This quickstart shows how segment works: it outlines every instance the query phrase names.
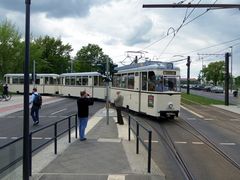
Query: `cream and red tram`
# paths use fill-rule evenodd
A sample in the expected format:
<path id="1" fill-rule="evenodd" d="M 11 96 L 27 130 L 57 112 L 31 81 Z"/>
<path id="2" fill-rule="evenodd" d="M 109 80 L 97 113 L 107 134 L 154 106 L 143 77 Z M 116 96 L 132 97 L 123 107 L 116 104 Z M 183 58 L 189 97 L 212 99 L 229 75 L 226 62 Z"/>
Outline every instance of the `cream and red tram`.
<path id="1" fill-rule="evenodd" d="M 113 83 L 111 89 L 111 99 L 112 103 L 116 95 L 116 91 L 121 91 L 121 93 L 124 97 L 124 107 L 129 107 L 129 109 L 137 112 L 144 113 L 151 116 L 158 117 L 162 116 L 164 117 L 173 118 L 179 114 L 180 108 L 180 100 L 181 96 L 180 91 L 180 69 L 173 66 L 173 63 L 159 62 L 151 64 L 145 63 L 139 64 L 132 67 L 127 65 L 126 69 L 122 68 L 114 75 L 113 79 Z"/>

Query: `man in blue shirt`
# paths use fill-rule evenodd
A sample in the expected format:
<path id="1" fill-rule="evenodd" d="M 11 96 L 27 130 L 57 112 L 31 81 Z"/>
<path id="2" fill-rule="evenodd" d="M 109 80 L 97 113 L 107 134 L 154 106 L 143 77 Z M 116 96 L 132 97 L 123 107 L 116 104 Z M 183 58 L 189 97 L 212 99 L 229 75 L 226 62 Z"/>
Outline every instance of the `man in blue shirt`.
<path id="1" fill-rule="evenodd" d="M 31 111 L 31 115 L 34 123 L 32 124 L 35 125 L 39 124 L 39 111 L 40 107 L 38 105 L 34 104 L 34 98 L 35 100 L 36 96 L 39 96 L 39 93 L 37 92 L 37 88 L 33 88 L 33 90 L 30 100 L 29 104 L 32 104 Z"/>

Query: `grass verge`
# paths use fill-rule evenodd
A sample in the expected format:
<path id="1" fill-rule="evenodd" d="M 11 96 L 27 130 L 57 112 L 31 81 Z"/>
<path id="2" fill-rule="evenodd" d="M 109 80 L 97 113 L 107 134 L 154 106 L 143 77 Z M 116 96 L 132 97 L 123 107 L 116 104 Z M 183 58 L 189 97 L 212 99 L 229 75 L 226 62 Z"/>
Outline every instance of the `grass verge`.
<path id="1" fill-rule="evenodd" d="M 195 95 L 193 94 L 181 93 L 181 103 L 188 104 L 192 104 L 207 105 L 214 105 L 212 104 L 219 105 L 224 105 L 224 101 L 212 99 L 201 96 Z"/>

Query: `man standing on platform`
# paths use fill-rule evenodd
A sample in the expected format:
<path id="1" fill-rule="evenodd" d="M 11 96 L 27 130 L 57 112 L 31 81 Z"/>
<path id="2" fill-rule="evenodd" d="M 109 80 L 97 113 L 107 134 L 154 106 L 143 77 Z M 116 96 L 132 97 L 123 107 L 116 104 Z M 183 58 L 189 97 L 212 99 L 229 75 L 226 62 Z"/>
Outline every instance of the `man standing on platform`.
<path id="1" fill-rule="evenodd" d="M 80 141 L 85 141 L 86 139 L 85 134 L 85 130 L 87 126 L 89 113 L 89 105 L 93 105 L 93 98 L 91 98 L 88 96 L 90 95 L 85 92 L 87 91 L 81 91 L 80 94 L 80 99 L 79 97 L 77 101 L 78 111 L 79 127 L 79 131 Z"/>
<path id="2" fill-rule="evenodd" d="M 115 107 L 116 107 L 117 115 L 117 123 L 121 125 L 122 125 L 124 124 L 121 112 L 121 107 L 122 109 L 124 97 L 120 94 L 120 91 L 117 91 L 117 97 L 114 101 Z"/>

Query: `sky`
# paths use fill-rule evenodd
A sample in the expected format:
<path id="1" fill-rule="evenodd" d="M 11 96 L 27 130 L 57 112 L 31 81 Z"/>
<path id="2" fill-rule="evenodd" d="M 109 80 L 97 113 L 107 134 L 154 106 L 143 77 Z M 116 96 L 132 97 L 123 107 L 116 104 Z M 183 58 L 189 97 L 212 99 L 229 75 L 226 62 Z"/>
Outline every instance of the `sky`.
<path id="1" fill-rule="evenodd" d="M 71 44 L 74 50 L 71 55 L 74 57 L 77 51 L 90 43 L 99 45 L 103 50 L 103 52 L 111 57 L 114 63 L 120 66 L 130 64 L 136 55 L 142 63 L 145 59 L 164 62 L 181 60 L 190 55 L 191 61 L 191 69 L 190 74 L 192 78 L 197 78 L 202 67 L 206 66 L 212 62 L 224 60 L 224 54 L 228 52 L 232 54 L 232 61 L 230 61 L 230 70 L 234 76 L 240 76 L 240 9 L 221 9 L 165 8 L 142 8 L 142 4 L 170 4 L 175 3 L 210 4 L 240 4 L 240 0 L 185 0 L 181 1 L 165 0 L 31 0 L 31 23 L 30 30 L 33 37 L 36 37 L 48 35 L 52 37 L 59 38 L 66 44 Z M 24 39 L 25 27 L 25 0 L 0 0 L 0 21 L 9 20 L 18 28 Z M 186 63 L 186 59 L 173 64 L 181 69 L 181 77 L 186 77 L 187 72 Z"/>

